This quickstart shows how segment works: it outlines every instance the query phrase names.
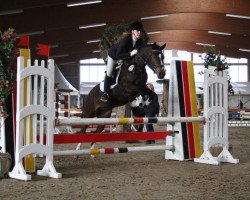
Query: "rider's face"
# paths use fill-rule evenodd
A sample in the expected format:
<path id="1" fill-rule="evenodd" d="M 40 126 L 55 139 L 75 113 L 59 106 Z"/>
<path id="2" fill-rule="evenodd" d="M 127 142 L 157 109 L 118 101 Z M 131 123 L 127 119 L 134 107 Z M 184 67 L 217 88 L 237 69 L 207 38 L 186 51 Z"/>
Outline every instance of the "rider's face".
<path id="1" fill-rule="evenodd" d="M 138 40 L 141 36 L 141 31 L 136 30 L 132 30 L 132 33 Z"/>

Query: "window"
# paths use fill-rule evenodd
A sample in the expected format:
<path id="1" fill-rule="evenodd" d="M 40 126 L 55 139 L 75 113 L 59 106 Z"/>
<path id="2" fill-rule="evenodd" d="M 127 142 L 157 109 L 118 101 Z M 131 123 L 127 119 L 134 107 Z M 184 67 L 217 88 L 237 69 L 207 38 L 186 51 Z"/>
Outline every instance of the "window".
<path id="1" fill-rule="evenodd" d="M 230 81 L 233 82 L 247 82 L 248 76 L 247 78 L 248 72 L 247 74 L 248 70 L 248 69 L 247 65 L 233 65 L 229 66 L 229 75 L 231 79 Z"/>
<path id="2" fill-rule="evenodd" d="M 194 65 L 194 74 L 195 82 L 204 82 L 204 74 L 202 73 L 204 70 L 204 65 Z"/>
<path id="3" fill-rule="evenodd" d="M 170 79 L 170 64 L 172 60 L 182 60 L 193 61 L 194 65 L 194 70 L 195 82 L 204 82 L 204 76 L 199 72 L 204 71 L 203 61 L 201 55 L 204 57 L 205 54 L 191 53 L 186 51 L 172 50 L 165 50 L 164 53 L 165 58 L 164 60 L 166 71 L 165 79 Z M 80 78 L 81 82 L 101 82 L 104 78 L 105 74 L 106 66 L 103 59 L 99 59 L 95 58 L 95 59 L 82 60 L 80 70 L 81 76 Z M 248 69 L 247 64 L 247 59 L 242 58 L 240 59 L 230 58 L 226 58 L 226 61 L 230 64 L 229 69 L 229 74 L 231 78 L 231 82 L 247 82 Z M 156 82 L 157 78 L 156 74 L 147 66 L 146 68 L 148 75 L 148 82 Z"/>
<path id="4" fill-rule="evenodd" d="M 106 65 L 104 63 L 103 59 L 98 59 L 97 58 L 93 59 L 81 60 L 80 65 L 81 63 L 80 70 L 80 81 L 83 82 L 101 82 L 104 78 L 106 69 Z"/>
<path id="5" fill-rule="evenodd" d="M 240 59 L 230 58 L 226 58 L 227 63 L 228 61 L 229 67 L 229 75 L 231 79 L 231 82 L 247 82 L 248 78 L 247 76 L 248 74 L 247 59 L 242 58 Z"/>

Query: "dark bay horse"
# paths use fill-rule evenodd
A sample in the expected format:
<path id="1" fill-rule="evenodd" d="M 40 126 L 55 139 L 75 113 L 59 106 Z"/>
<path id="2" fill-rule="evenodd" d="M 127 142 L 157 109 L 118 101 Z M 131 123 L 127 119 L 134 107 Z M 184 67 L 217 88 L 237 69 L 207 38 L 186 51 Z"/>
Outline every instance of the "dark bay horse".
<path id="1" fill-rule="evenodd" d="M 144 46 L 139 49 L 138 54 L 134 56 L 131 60 L 123 62 L 118 80 L 118 84 L 109 92 L 109 101 L 105 103 L 100 101 L 100 99 L 102 92 L 100 89 L 100 84 L 96 85 L 90 92 L 86 97 L 84 103 L 82 117 L 85 118 L 95 118 L 93 117 L 102 118 L 108 118 L 111 116 L 112 110 L 115 107 L 121 106 L 126 104 L 134 99 L 136 95 L 145 90 L 148 76 L 147 77 L 146 66 L 147 64 L 157 75 L 158 79 L 163 79 L 165 75 L 165 69 L 163 63 L 164 56 L 162 51 L 166 45 L 160 46 L 155 43 L 153 44 Z M 97 133 L 101 133 L 105 126 L 100 124 L 95 131 Z M 83 125 L 80 133 L 85 133 L 87 126 Z"/>

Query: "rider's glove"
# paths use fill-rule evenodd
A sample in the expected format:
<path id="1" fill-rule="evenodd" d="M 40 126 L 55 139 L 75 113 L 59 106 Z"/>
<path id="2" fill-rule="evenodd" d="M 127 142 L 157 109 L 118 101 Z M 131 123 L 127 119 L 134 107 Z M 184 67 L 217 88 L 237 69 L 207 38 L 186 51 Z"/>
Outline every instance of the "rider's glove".
<path id="1" fill-rule="evenodd" d="M 149 99 L 149 98 L 145 101 L 145 105 L 148 106 L 151 102 Z"/>
<path id="2" fill-rule="evenodd" d="M 139 52 L 137 51 L 139 50 L 135 49 L 131 51 L 130 54 L 131 57 L 137 54 Z"/>

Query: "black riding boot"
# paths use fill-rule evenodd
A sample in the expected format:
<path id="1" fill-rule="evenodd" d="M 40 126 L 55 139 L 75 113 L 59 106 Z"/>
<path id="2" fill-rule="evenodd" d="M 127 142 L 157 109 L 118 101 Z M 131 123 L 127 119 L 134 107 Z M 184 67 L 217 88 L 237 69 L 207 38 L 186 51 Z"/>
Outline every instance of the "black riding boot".
<path id="1" fill-rule="evenodd" d="M 104 81 L 104 92 L 101 97 L 100 100 L 103 102 L 107 102 L 109 98 L 108 92 L 109 92 L 112 79 L 113 78 L 106 75 Z"/>

